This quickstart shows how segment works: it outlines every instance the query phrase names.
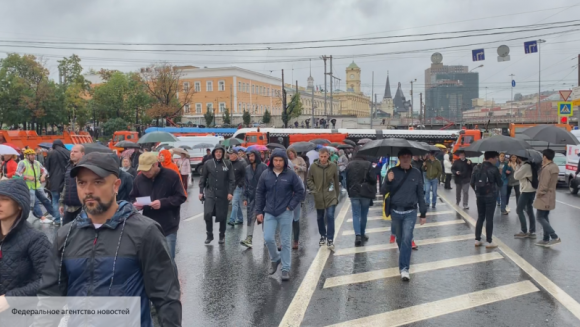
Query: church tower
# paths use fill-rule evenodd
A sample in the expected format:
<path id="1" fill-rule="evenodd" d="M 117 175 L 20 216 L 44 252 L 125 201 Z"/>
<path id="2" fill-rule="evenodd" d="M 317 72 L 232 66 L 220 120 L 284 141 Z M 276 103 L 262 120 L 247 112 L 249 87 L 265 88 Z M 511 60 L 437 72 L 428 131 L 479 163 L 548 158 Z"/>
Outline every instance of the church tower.
<path id="1" fill-rule="evenodd" d="M 346 68 L 346 84 L 347 92 L 352 92 L 357 94 L 361 94 L 361 72 L 360 68 L 356 65 L 354 61 Z"/>
<path id="2" fill-rule="evenodd" d="M 393 99 L 391 95 L 390 82 L 389 78 L 389 74 L 387 72 L 387 76 L 386 85 L 385 91 L 381 105 L 381 109 L 386 113 L 390 115 L 390 117 L 393 117 L 394 108 L 394 104 Z"/>

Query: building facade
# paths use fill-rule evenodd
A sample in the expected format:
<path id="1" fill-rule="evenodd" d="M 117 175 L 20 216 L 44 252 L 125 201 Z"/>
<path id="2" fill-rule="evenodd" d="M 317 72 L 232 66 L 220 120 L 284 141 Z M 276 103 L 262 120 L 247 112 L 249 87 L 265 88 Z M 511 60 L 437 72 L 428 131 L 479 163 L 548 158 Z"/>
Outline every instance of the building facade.
<path id="1" fill-rule="evenodd" d="M 344 115 L 351 115 L 359 117 L 370 117 L 370 107 L 371 101 L 370 97 L 365 96 L 361 91 L 361 70 L 353 61 L 346 69 L 346 92 L 339 90 L 335 90 L 333 93 L 333 98 L 340 101 L 340 111 L 335 112 Z"/>

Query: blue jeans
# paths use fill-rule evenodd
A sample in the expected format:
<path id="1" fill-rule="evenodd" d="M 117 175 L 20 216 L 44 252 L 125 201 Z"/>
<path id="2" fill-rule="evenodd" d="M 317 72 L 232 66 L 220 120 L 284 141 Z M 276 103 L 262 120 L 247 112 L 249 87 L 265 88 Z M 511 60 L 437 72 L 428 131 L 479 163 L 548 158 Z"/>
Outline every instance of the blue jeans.
<path id="1" fill-rule="evenodd" d="M 231 215 L 229 221 L 232 222 L 243 222 L 242 200 L 242 194 L 243 190 L 240 186 L 236 187 L 233 194 L 232 203 L 232 208 Z M 237 215 L 237 220 L 236 218 Z"/>
<path id="2" fill-rule="evenodd" d="M 53 217 L 57 217 L 57 216 L 50 200 L 46 196 L 43 189 L 38 189 L 36 190 L 29 190 L 31 205 L 33 208 L 33 215 L 38 218 L 43 216 L 40 206 L 41 203 L 45 207 L 46 211 Z"/>
<path id="3" fill-rule="evenodd" d="M 537 218 L 538 222 L 542 225 L 544 234 L 543 235 L 543 240 L 546 241 L 550 241 L 550 237 L 553 240 L 558 239 L 558 237 L 551 225 L 549 221 L 549 215 L 550 211 L 544 210 L 539 210 L 538 208 L 537 213 Z"/>
<path id="4" fill-rule="evenodd" d="M 346 170 L 341 172 L 340 173 L 341 179 L 341 183 L 342 187 L 346 189 Z"/>
<path id="5" fill-rule="evenodd" d="M 334 215 L 336 206 L 334 205 L 326 209 L 317 209 L 317 220 L 319 231 L 321 237 L 326 237 L 327 239 L 332 241 L 334 238 L 335 230 L 335 226 Z M 326 211 L 326 225 L 324 217 Z"/>
<path id="6" fill-rule="evenodd" d="M 430 202 L 429 199 L 430 192 L 432 189 L 432 200 L 431 204 L 435 205 L 437 202 L 437 191 L 439 182 L 438 178 L 435 178 L 430 180 L 426 178 L 425 191 L 425 201 L 428 206 Z"/>
<path id="7" fill-rule="evenodd" d="M 408 271 L 409 269 L 412 249 L 411 245 L 413 238 L 413 233 L 417 217 L 417 210 L 414 210 L 408 213 L 400 214 L 392 211 L 391 216 L 392 221 L 391 223 L 391 227 L 396 237 L 396 241 L 400 251 L 399 258 L 399 267 L 400 271 Z"/>
<path id="8" fill-rule="evenodd" d="M 176 239 L 177 235 L 178 234 L 174 233 L 166 236 L 165 237 L 168 244 L 170 255 L 173 260 L 174 260 L 175 256 L 176 244 Z"/>
<path id="9" fill-rule="evenodd" d="M 507 195 L 507 187 L 508 189 L 507 182 L 506 183 L 505 181 L 500 190 L 501 206 L 501 211 L 504 212 L 506 211 Z"/>
<path id="10" fill-rule="evenodd" d="M 371 200 L 367 198 L 351 198 L 352 211 L 353 219 L 353 226 L 356 235 L 364 235 L 366 230 L 367 218 L 369 210 Z"/>
<path id="11" fill-rule="evenodd" d="M 60 192 L 57 192 L 51 191 L 52 199 L 52 203 L 53 209 L 55 213 L 54 217 L 56 222 L 60 221 L 61 217 L 60 218 L 59 206 Z"/>
<path id="12" fill-rule="evenodd" d="M 264 239 L 270 255 L 271 262 L 276 262 L 281 260 L 282 266 L 282 271 L 286 271 L 289 272 L 291 267 L 291 242 L 293 214 L 291 211 L 287 210 L 278 216 L 274 216 L 266 212 L 264 220 Z M 281 252 L 278 251 L 275 237 L 276 231 L 279 227 L 280 233 Z"/>

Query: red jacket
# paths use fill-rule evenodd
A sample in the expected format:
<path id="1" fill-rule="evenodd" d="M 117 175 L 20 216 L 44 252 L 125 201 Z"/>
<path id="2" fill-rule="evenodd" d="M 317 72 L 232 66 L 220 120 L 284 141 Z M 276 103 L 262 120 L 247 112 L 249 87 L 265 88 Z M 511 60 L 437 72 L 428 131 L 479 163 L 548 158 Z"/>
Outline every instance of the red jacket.
<path id="1" fill-rule="evenodd" d="M 3 162 L 2 171 L 5 176 L 5 177 L 9 178 L 9 179 L 13 177 L 13 176 L 16 172 L 18 164 L 12 159 L 8 159 L 10 160 Z"/>

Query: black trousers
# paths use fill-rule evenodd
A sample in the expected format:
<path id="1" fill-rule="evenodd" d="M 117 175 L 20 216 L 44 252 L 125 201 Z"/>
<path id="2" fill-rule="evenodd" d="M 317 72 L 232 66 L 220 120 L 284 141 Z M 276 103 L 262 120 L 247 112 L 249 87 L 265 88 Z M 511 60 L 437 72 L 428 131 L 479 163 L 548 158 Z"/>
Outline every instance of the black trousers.
<path id="1" fill-rule="evenodd" d="M 513 186 L 507 186 L 506 205 L 508 205 L 509 204 L 512 188 L 514 189 L 516 197 L 516 204 L 519 203 L 520 193 L 520 184 Z"/>
<path id="2" fill-rule="evenodd" d="M 496 207 L 496 203 L 497 193 L 492 196 L 482 197 L 478 196 L 477 201 L 478 219 L 476 224 L 475 237 L 476 240 L 480 241 L 481 239 L 482 230 L 484 221 L 486 222 L 486 238 L 487 242 L 492 243 L 493 224 L 493 220 Z"/>
<path id="3" fill-rule="evenodd" d="M 206 226 L 206 231 L 207 235 L 212 237 L 213 239 L 213 220 L 211 219 L 209 220 L 205 220 Z M 219 223 L 219 236 L 225 236 L 226 226 L 226 221 L 224 220 L 220 222 Z"/>
<path id="4" fill-rule="evenodd" d="M 79 209 L 73 212 L 64 211 L 64 215 L 62 224 L 64 225 L 74 220 L 78 214 L 79 214 L 82 209 L 83 208 L 79 208 Z"/>
<path id="5" fill-rule="evenodd" d="M 451 184 L 452 174 L 448 173 L 449 174 L 445 174 L 445 184 L 444 188 L 447 189 L 452 189 L 451 186 Z"/>

